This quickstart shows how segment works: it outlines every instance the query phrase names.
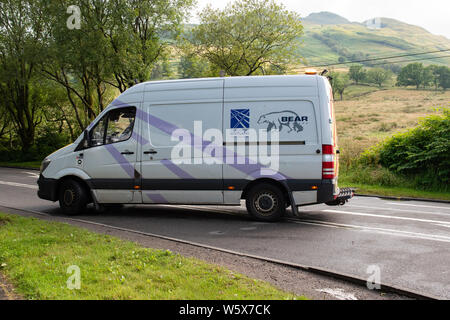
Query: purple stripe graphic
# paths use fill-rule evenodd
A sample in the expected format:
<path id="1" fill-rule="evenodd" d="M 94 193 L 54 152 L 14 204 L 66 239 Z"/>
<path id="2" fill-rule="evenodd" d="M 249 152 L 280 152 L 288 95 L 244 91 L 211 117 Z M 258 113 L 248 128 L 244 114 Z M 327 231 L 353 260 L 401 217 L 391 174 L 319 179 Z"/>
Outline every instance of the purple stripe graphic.
<path id="1" fill-rule="evenodd" d="M 232 167 L 241 172 L 254 178 L 270 177 L 279 180 L 285 180 L 289 178 L 278 172 L 274 172 L 269 168 L 258 163 L 254 163 L 249 158 L 238 155 L 235 151 L 230 152 L 230 150 L 222 146 L 216 146 L 222 150 L 223 163 Z M 168 135 L 172 135 L 174 131 L 180 128 L 168 122 L 150 114 L 140 109 L 137 109 L 137 118 L 160 130 Z M 181 178 L 193 178 L 190 174 L 176 166 L 173 162 L 166 160 L 166 163 L 162 162 L 166 167 Z M 205 141 L 202 137 L 197 137 L 190 133 L 191 137 L 191 142 L 195 148 L 201 148 L 203 152 L 205 148 L 213 142 L 209 141 Z M 129 105 L 117 99 L 110 105 L 117 106 L 121 105 L 125 107 Z M 238 159 L 245 158 L 245 164 L 238 164 Z M 231 164 L 227 163 L 226 159 L 232 157 L 233 160 Z M 196 141 L 201 141 L 201 146 L 194 143 Z M 137 141 L 141 143 L 148 140 L 137 140 Z M 128 173 L 127 168 L 122 165 L 122 166 Z M 115 154 L 111 153 L 116 159 L 117 159 Z M 127 161 L 122 155 L 123 160 Z M 134 175 L 134 167 L 133 169 L 133 177 Z"/>
<path id="2" fill-rule="evenodd" d="M 134 166 L 117 150 L 114 146 L 110 144 L 111 145 L 105 145 L 105 147 L 108 151 L 121 166 L 126 173 L 132 178 L 134 178 Z"/>
<path id="3" fill-rule="evenodd" d="M 168 203 L 168 202 L 161 194 L 151 193 L 145 193 L 145 194 L 149 199 L 155 203 L 162 203 L 160 204 Z"/>
<path id="4" fill-rule="evenodd" d="M 149 145 L 149 141 L 142 136 L 138 133 L 137 132 L 133 132 L 132 137 L 135 140 L 140 144 L 143 146 L 147 145 L 148 143 Z"/>
<path id="5" fill-rule="evenodd" d="M 183 170 L 171 161 L 169 160 L 162 160 L 161 162 L 162 164 L 176 175 L 181 178 L 186 179 L 195 179 L 194 177 L 185 171 Z"/>

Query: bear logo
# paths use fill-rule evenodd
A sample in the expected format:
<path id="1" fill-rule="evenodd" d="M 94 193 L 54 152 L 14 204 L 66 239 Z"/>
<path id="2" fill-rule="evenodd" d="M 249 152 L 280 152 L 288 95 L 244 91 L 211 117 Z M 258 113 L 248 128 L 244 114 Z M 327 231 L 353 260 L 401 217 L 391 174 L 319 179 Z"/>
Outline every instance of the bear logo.
<path id="1" fill-rule="evenodd" d="M 298 133 L 302 132 L 304 129 L 303 125 L 308 121 L 308 117 L 305 116 L 301 117 L 293 111 L 283 111 L 281 112 L 274 112 L 262 115 L 258 121 L 258 125 L 267 124 L 267 131 L 269 132 L 273 130 L 279 130 L 281 133 L 285 126 L 288 130 L 288 134 L 294 131 Z"/>

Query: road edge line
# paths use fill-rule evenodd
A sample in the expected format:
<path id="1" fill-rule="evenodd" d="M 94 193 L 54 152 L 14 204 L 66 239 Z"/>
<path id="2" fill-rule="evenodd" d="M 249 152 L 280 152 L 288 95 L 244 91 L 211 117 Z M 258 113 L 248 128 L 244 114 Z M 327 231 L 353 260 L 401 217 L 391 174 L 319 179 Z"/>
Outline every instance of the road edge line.
<path id="1" fill-rule="evenodd" d="M 439 203 L 450 204 L 450 200 L 429 199 L 423 198 L 400 197 L 392 196 L 371 195 L 364 194 L 355 194 L 355 197 L 375 198 L 378 198 L 388 200 L 407 201 L 418 201 L 434 203 Z"/>

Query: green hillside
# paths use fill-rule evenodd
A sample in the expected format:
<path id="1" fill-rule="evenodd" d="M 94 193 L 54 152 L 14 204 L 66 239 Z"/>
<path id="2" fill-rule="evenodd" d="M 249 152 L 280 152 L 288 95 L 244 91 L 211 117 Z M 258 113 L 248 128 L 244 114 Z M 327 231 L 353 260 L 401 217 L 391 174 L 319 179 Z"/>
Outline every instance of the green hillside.
<path id="1" fill-rule="evenodd" d="M 340 57 L 346 61 L 370 58 L 386 57 L 396 55 L 425 52 L 446 49 L 450 49 L 450 39 L 432 34 L 420 27 L 407 24 L 393 19 L 383 18 L 378 19 L 380 28 L 368 28 L 365 22 L 361 23 L 350 22 L 344 18 L 329 12 L 313 13 L 304 19 L 305 34 L 303 38 L 303 44 L 299 49 L 301 55 L 305 57 L 308 65 L 332 63 L 337 63 Z M 450 57 L 432 60 L 424 60 L 423 64 L 437 64 L 450 65 Z M 410 59 L 427 58 L 442 56 L 450 56 L 450 51 L 445 53 L 433 54 L 407 58 L 398 58 L 397 61 Z M 406 65 L 406 62 L 399 65 Z"/>

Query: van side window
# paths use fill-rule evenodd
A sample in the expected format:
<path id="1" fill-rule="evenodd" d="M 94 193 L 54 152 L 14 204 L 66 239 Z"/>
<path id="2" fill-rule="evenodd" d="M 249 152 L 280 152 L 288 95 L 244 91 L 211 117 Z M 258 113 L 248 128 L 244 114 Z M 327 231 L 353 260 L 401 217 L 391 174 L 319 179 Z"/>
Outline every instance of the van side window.
<path id="1" fill-rule="evenodd" d="M 88 147 L 93 147 L 102 145 L 104 144 L 104 140 L 106 124 L 107 115 L 105 115 L 95 126 L 89 133 L 90 137 L 90 146 Z"/>
<path id="2" fill-rule="evenodd" d="M 134 127 L 136 111 L 136 107 L 129 107 L 125 108 L 115 109 L 105 115 L 90 132 L 91 146 L 92 147 L 120 142 L 128 140 L 132 135 Z"/>

